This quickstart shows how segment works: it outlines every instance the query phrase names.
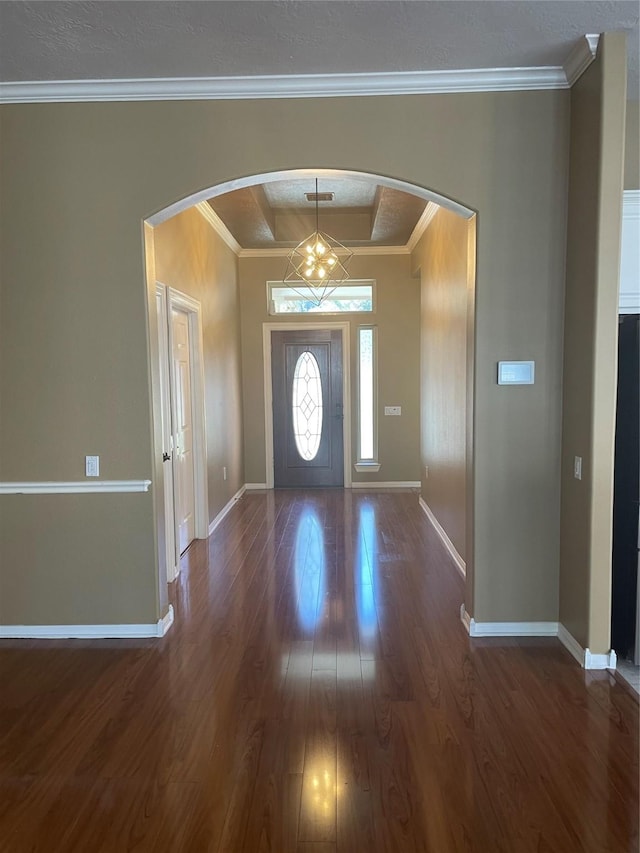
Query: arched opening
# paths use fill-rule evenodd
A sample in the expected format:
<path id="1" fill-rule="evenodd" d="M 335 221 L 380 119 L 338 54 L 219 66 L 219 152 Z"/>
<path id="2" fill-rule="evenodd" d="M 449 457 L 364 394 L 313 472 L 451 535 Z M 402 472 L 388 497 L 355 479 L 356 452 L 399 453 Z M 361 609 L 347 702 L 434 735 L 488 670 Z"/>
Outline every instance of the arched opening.
<path id="1" fill-rule="evenodd" d="M 353 179 L 408 194 L 424 203 L 420 227 L 404 245 L 358 249 L 358 268 L 374 280 L 381 264 L 387 263 L 386 282 L 378 284 L 382 300 L 373 319 L 361 320 L 354 316 L 312 318 L 321 326 L 331 326 L 329 321 L 344 320 L 343 341 L 353 343 L 351 357 L 345 356 L 345 381 L 344 486 L 361 488 L 378 483 L 419 486 L 423 508 L 466 576 L 465 607 L 471 612 L 473 597 L 473 381 L 475 286 L 475 212 L 443 195 L 395 178 L 350 170 L 296 169 L 236 178 L 190 195 L 153 214 L 145 221 L 145 234 L 155 439 L 155 475 L 160 606 L 173 570 L 162 557 L 167 552 L 169 505 L 166 499 L 162 430 L 162 385 L 158 371 L 159 360 L 155 295 L 158 282 L 179 291 L 178 281 L 163 281 L 167 263 L 158 247 L 158 235 L 196 206 L 240 190 L 299 179 Z M 353 479 L 351 462 L 357 461 L 356 438 L 350 427 L 356 420 L 357 373 L 355 336 L 361 322 L 376 325 L 380 364 L 388 389 L 407 370 L 415 379 L 415 397 L 406 408 L 405 422 L 415 431 L 417 451 L 410 473 L 395 473 L 387 451 L 377 480 L 356 465 Z M 270 351 L 271 333 L 278 325 L 262 305 L 259 311 L 247 308 L 251 297 L 242 295 L 237 304 L 241 354 L 241 383 L 240 418 L 245 439 L 241 452 L 244 474 L 240 489 L 253 485 L 272 487 L 273 444 Z M 267 278 L 279 276 L 260 267 L 259 252 L 236 246 L 237 286 L 240 293 L 263 293 Z M 402 302 L 402 287 L 393 292 L 394 264 L 402 267 L 404 280 L 413 291 L 413 326 L 404 330 L 398 304 Z M 216 495 L 209 500 L 210 515 L 200 522 L 198 539 L 214 527 L 239 493 L 226 490 L 224 505 Z M 207 505 L 207 489 L 215 490 L 221 469 L 227 478 L 227 466 L 222 458 L 206 461 L 209 471 L 200 477 L 200 514 Z M 415 347 L 408 367 L 395 358 L 393 340 L 413 336 Z M 211 442 L 213 404 L 207 411 L 207 428 L 201 443 L 204 453 Z M 399 402 L 387 393 L 378 395 L 378 413 L 398 407 L 384 405 Z M 202 397 L 203 408 L 214 383 L 205 364 Z M 394 441 L 390 420 L 384 422 L 383 432 L 389 449 Z M 282 252 L 271 258 L 271 270 L 282 263 Z M 203 336 L 207 342 L 209 321 L 203 315 Z M 293 328 L 299 318 L 291 317 L 286 327 Z M 224 364 L 211 372 L 221 374 Z"/>

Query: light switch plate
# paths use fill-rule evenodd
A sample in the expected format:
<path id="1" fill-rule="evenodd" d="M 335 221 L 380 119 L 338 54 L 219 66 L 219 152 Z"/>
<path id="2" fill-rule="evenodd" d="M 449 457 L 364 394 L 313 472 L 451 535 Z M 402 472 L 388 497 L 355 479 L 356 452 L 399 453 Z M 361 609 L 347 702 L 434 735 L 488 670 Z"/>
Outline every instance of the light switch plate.
<path id="1" fill-rule="evenodd" d="M 87 455 L 85 458 L 85 472 L 87 477 L 99 477 L 99 456 L 91 456 Z"/>
<path id="2" fill-rule="evenodd" d="M 385 406 L 384 411 L 385 416 L 401 416 L 401 406 Z"/>
<path id="3" fill-rule="evenodd" d="M 578 456 L 574 456 L 574 478 L 580 480 L 581 480 L 582 476 L 582 457 Z"/>

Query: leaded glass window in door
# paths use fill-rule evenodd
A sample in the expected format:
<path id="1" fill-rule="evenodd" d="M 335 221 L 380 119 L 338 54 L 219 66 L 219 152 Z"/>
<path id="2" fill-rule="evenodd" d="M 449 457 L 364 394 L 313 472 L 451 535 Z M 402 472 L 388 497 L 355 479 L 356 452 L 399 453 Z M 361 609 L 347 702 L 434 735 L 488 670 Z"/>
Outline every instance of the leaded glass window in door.
<path id="1" fill-rule="evenodd" d="M 303 460 L 310 461 L 316 457 L 320 445 L 323 422 L 323 401 L 320 368 L 314 355 L 308 351 L 304 351 L 298 358 L 294 372 L 292 394 L 292 407 L 293 429 L 297 450 Z"/>

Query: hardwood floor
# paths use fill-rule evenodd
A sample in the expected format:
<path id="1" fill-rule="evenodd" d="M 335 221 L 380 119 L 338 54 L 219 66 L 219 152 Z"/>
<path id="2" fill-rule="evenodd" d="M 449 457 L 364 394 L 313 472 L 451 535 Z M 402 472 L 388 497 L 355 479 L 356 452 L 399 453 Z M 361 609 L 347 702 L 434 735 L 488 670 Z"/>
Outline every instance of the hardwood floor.
<path id="1" fill-rule="evenodd" d="M 3 853 L 164 851 L 192 853 L 393 853 L 469 851 L 484 853 L 631 853 L 638 849 L 638 704 L 631 693 L 607 673 L 585 674 L 555 639 L 469 640 L 458 617 L 463 583 L 412 494 L 330 491 L 247 493 L 209 540 L 192 545 L 171 594 L 177 621 L 163 641 L 5 641 L 0 644 L 0 849 Z"/>

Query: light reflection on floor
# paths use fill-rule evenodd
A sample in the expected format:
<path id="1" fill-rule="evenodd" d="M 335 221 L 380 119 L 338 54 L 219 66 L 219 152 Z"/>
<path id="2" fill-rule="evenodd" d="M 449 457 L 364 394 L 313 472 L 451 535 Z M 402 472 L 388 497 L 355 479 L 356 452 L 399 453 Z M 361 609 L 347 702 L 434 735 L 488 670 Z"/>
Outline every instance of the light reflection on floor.
<path id="1" fill-rule="evenodd" d="M 364 503 L 359 506 L 359 528 L 358 543 L 356 553 L 356 563 L 354 567 L 358 624 L 361 637 L 365 639 L 371 639 L 376 635 L 378 628 L 376 605 L 376 597 L 378 577 L 378 548 L 375 509 L 371 504 Z"/>
<path id="2" fill-rule="evenodd" d="M 323 530 L 314 507 L 306 506 L 298 522 L 295 547 L 295 588 L 297 600 L 297 610 L 299 625 L 307 633 L 313 633 L 320 615 L 320 602 L 324 601 L 326 586 L 326 569 Z"/>
<path id="3" fill-rule="evenodd" d="M 326 608 L 327 588 L 327 564 L 331 564 L 326 549 L 332 547 L 326 543 L 322 524 L 314 505 L 305 505 L 297 522 L 294 551 L 295 602 L 298 625 L 305 635 L 314 635 Z M 335 611 L 341 621 L 356 616 L 360 642 L 369 645 L 377 637 L 379 615 L 377 605 L 378 581 L 378 539 L 375 507 L 365 501 L 358 506 L 358 534 L 355 550 L 350 551 L 350 566 L 345 565 L 344 570 L 353 573 L 353 600 L 337 600 Z M 361 647 L 353 650 L 339 650 L 337 654 L 314 649 L 313 662 L 314 669 L 336 669 L 340 680 L 359 679 L 363 677 L 367 680 L 375 678 L 375 661 L 368 658 L 368 665 L 364 674 L 361 665 Z M 305 642 L 294 645 L 281 657 L 281 673 L 309 678 L 309 672 L 304 662 L 309 660 Z"/>

